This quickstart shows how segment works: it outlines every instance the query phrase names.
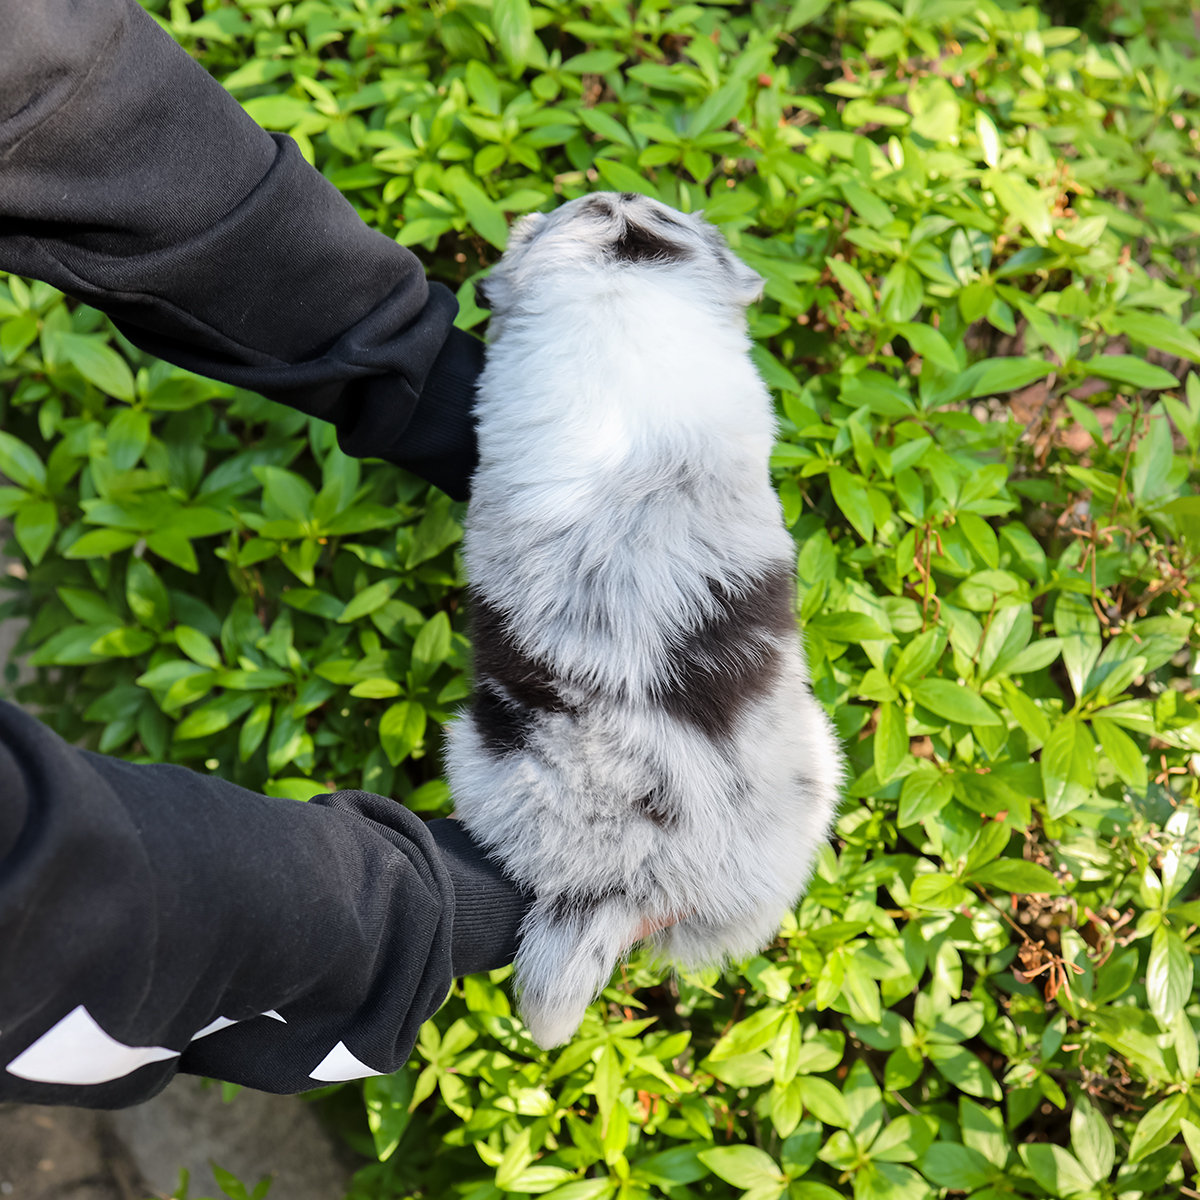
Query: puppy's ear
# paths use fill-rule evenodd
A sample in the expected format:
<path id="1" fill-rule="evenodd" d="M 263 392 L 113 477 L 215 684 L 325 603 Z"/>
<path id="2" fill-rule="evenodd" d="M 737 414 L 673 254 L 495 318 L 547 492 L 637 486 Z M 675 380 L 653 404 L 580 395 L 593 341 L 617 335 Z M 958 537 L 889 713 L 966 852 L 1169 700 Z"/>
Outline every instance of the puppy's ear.
<path id="1" fill-rule="evenodd" d="M 754 303 L 762 298 L 766 280 L 735 255 L 730 253 L 727 265 L 731 275 L 736 299 L 744 307 Z"/>
<path id="2" fill-rule="evenodd" d="M 732 252 L 719 228 L 705 219 L 703 210 L 697 210 L 687 216 L 710 243 L 724 267 L 731 286 L 734 301 L 744 308 L 762 298 L 765 280 Z"/>
<path id="3" fill-rule="evenodd" d="M 546 219 L 545 214 L 538 212 L 532 212 L 521 218 L 510 228 L 508 242 L 509 247 L 521 244 L 532 239 L 538 228 Z"/>

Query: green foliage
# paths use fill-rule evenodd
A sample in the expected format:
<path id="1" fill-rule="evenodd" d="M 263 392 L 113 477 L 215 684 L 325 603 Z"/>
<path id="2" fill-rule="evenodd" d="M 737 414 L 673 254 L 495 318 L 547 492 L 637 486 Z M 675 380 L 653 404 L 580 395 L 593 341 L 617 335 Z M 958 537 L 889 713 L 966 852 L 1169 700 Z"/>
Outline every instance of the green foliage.
<path id="1" fill-rule="evenodd" d="M 619 5 L 499 0 L 479 4 L 179 0 L 158 6 L 162 22 L 268 127 L 287 131 L 370 223 L 421 252 L 431 274 L 458 287 L 466 329 L 485 321 L 469 284 L 495 261 L 512 217 L 599 188 L 642 191 L 715 220 L 767 286 L 750 319 L 758 365 L 781 404 L 773 473 L 797 549 L 798 615 L 805 626 L 815 688 L 844 738 L 851 767 L 845 807 L 807 895 L 772 947 L 729 972 L 667 980 L 637 956 L 598 1001 L 570 1047 L 540 1053 L 514 1019 L 501 972 L 458 983 L 404 1072 L 340 1088 L 324 1100 L 371 1163 L 356 1175 L 354 1197 L 704 1198 L 914 1200 L 950 1189 L 976 1196 L 1176 1197 L 1200 1164 L 1196 855 L 1200 692 L 1193 625 L 1200 558 L 1200 379 L 1195 296 L 1200 78 L 1184 13 L 1141 4 L 1056 25 L 1036 8 L 974 0 Z M 441 726 L 468 691 L 457 506 L 398 469 L 342 456 L 324 425 L 143 358 L 88 308 L 68 306 L 53 289 L 11 278 L 0 295 L 1 507 L 22 557 L 4 615 L 25 615 L 36 678 L 17 693 L 67 736 L 143 761 L 172 759 L 296 800 L 324 787 L 362 786 L 435 814 L 451 804 L 436 767 Z"/>

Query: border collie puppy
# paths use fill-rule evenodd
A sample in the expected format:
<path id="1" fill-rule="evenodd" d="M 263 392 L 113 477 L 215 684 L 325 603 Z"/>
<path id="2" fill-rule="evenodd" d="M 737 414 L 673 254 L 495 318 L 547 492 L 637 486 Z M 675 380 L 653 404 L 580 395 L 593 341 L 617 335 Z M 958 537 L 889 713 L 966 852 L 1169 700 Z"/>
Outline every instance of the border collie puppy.
<path id="1" fill-rule="evenodd" d="M 751 955 L 769 941 L 802 892 L 838 805 L 842 758 L 829 722 L 811 692 L 796 623 L 793 588 L 795 551 L 770 484 L 768 462 L 775 434 L 771 400 L 751 361 L 743 310 L 760 295 L 762 280 L 733 255 L 715 226 L 640 195 L 598 192 L 521 221 L 486 284 L 491 337 L 477 402 L 480 465 L 474 477 L 464 550 L 471 587 L 476 691 L 472 709 L 449 730 L 448 771 L 458 815 L 471 833 L 537 898 L 523 925 L 515 972 L 522 1015 L 534 1039 L 545 1048 L 568 1040 L 629 946 L 651 929 L 660 956 L 688 969 Z"/>

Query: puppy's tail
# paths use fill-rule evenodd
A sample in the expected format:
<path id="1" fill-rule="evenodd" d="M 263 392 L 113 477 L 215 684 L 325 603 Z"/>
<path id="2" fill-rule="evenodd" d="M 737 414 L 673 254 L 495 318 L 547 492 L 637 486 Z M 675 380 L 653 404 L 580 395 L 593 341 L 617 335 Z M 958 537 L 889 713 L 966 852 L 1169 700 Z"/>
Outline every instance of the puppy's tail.
<path id="1" fill-rule="evenodd" d="M 534 1040 L 544 1049 L 567 1042 L 581 1023 L 587 1007 L 609 981 L 616 966 L 640 929 L 643 919 L 624 895 L 581 896 L 567 893 L 537 900 L 524 920 L 515 970 L 521 1015 Z"/>

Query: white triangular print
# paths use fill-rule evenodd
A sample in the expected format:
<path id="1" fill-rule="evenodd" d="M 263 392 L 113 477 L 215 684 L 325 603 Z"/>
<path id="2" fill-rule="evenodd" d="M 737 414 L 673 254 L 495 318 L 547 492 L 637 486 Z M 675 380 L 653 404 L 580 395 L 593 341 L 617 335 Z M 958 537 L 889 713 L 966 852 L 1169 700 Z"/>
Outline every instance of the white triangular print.
<path id="1" fill-rule="evenodd" d="M 339 1041 L 310 1075 L 312 1079 L 322 1082 L 339 1082 L 380 1075 L 384 1073 L 369 1068 L 352 1054 L 343 1042 Z"/>
<path id="2" fill-rule="evenodd" d="M 36 1082 L 82 1086 L 102 1083 L 122 1078 L 143 1065 L 176 1057 L 180 1053 L 163 1047 L 129 1047 L 110 1037 L 81 1004 L 7 1065 L 7 1072 L 18 1077 Z"/>
<path id="3" fill-rule="evenodd" d="M 268 1017 L 285 1024 L 287 1023 L 286 1019 L 281 1016 L 276 1010 L 272 1009 L 273 1010 L 268 1010 L 260 1014 L 261 1016 Z"/>
<path id="4" fill-rule="evenodd" d="M 193 1042 L 214 1033 L 238 1023 L 236 1020 L 227 1018 L 223 1016 L 219 1016 L 211 1022 L 193 1035 L 191 1041 Z"/>

